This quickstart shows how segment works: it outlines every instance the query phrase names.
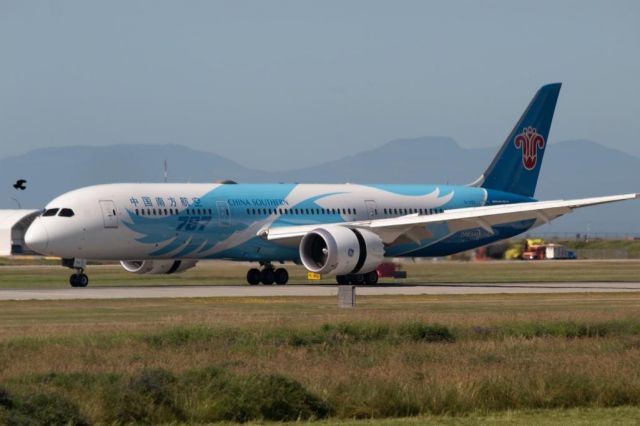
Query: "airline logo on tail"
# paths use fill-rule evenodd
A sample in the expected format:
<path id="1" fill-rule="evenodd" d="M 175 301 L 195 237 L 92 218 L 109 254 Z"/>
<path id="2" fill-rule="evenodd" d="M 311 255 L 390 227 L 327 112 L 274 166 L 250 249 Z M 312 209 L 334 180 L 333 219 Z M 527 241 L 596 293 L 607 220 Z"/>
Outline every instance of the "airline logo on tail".
<path id="1" fill-rule="evenodd" d="M 528 127 L 523 130 L 523 132 L 516 136 L 514 140 L 514 144 L 517 149 L 522 149 L 522 162 L 525 169 L 530 171 L 534 169 L 537 163 L 538 148 L 542 150 L 546 144 L 543 136 L 537 133 L 536 128 Z"/>

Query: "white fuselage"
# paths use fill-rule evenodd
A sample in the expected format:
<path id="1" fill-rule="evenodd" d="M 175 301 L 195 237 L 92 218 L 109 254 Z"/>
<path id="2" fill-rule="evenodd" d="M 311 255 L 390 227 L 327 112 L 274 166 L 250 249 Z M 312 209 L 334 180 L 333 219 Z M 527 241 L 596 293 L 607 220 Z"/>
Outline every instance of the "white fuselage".
<path id="1" fill-rule="evenodd" d="M 242 260 L 298 260 L 297 246 L 266 241 L 258 236 L 260 230 L 267 227 L 291 226 L 335 223 L 405 216 L 409 214 L 437 214 L 446 209 L 482 206 L 487 202 L 488 191 L 478 188 L 425 185 L 379 185 L 241 184 L 112 184 L 88 187 L 66 193 L 48 203 L 44 213 L 31 226 L 26 237 L 29 246 L 41 253 L 67 258 L 106 260 L 184 259 L 223 258 Z M 420 246 L 402 240 L 390 248 L 393 256 L 404 255 L 442 239 L 448 234 L 446 225 L 423 232 Z M 62 209 L 69 209 L 74 215 L 61 216 Z M 59 209 L 55 215 L 47 214 L 55 209 Z"/>

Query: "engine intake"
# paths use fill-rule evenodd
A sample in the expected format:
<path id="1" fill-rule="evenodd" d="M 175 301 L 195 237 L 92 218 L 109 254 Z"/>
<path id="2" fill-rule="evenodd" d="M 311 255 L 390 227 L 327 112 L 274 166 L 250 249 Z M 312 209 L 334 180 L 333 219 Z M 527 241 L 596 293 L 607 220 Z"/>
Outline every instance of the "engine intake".
<path id="1" fill-rule="evenodd" d="M 195 266 L 197 262 L 196 260 L 173 260 L 155 260 L 133 261 L 122 261 L 120 262 L 123 268 L 128 272 L 139 274 L 170 274 L 182 272 Z"/>
<path id="2" fill-rule="evenodd" d="M 322 274 L 343 275 L 369 272 L 374 270 L 382 263 L 384 255 L 384 246 L 379 236 L 372 232 L 364 229 L 350 228 L 339 226 L 334 226 L 323 228 L 318 228 L 308 233 L 302 238 L 299 248 L 299 253 L 302 263 L 309 271 Z"/>

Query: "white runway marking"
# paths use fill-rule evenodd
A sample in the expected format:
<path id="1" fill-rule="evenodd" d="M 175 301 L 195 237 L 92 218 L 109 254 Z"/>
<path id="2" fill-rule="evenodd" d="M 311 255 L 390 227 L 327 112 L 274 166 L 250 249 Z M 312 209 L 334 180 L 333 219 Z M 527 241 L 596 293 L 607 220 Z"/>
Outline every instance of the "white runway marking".
<path id="1" fill-rule="evenodd" d="M 287 286 L 173 286 L 141 287 L 99 287 L 56 289 L 0 289 L 0 300 L 62 300 L 107 299 L 178 298 L 231 297 L 313 297 L 337 295 L 337 286 L 327 285 L 289 285 Z M 359 296 L 378 295 L 435 295 L 552 293 L 609 292 L 640 292 L 640 282 L 578 282 L 576 283 L 472 283 L 415 285 L 382 285 L 358 287 L 356 291 Z"/>

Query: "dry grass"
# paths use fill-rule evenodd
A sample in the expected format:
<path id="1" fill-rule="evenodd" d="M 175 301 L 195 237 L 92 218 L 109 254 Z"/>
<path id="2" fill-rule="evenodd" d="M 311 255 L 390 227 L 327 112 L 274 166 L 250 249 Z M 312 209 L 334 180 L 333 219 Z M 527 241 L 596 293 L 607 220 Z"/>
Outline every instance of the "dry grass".
<path id="1" fill-rule="evenodd" d="M 361 297 L 356 310 L 337 310 L 334 298 L 303 298 L 0 302 L 0 383 L 21 393 L 36 389 L 54 391 L 79 401 L 81 411 L 92 420 L 105 420 L 104 395 L 109 376 L 118 382 L 148 369 L 162 369 L 176 375 L 178 384 L 192 371 L 203 371 L 213 366 L 239 378 L 277 373 L 295 380 L 331 405 L 338 418 L 403 416 L 421 414 L 461 414 L 504 410 L 567 407 L 608 407 L 640 403 L 640 294 L 562 294 L 552 295 L 429 296 L 411 297 Z M 440 325 L 451 333 L 452 339 L 423 339 L 409 330 L 413 325 Z"/>

